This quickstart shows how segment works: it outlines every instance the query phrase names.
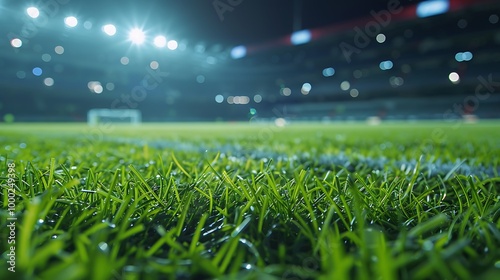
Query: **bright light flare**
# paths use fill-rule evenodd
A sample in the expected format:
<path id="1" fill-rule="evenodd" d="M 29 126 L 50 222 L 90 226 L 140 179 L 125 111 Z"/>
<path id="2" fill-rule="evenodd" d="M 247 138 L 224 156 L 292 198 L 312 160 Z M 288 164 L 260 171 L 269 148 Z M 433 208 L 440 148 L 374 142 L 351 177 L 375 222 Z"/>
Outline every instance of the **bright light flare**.
<path id="1" fill-rule="evenodd" d="M 167 45 L 167 41 L 166 37 L 162 35 L 159 35 L 154 38 L 154 45 L 159 48 L 163 48 Z"/>
<path id="2" fill-rule="evenodd" d="M 78 24 L 78 20 L 77 18 L 73 16 L 69 16 L 64 19 L 64 22 L 66 26 L 72 28 L 77 26 Z"/>
<path id="3" fill-rule="evenodd" d="M 103 32 L 109 36 L 113 36 L 116 34 L 116 30 L 117 31 L 115 26 L 111 24 L 107 24 L 102 27 Z"/>
<path id="4" fill-rule="evenodd" d="M 40 14 L 39 10 L 37 9 L 39 8 L 33 7 L 28 7 L 26 11 L 28 15 L 29 16 L 34 19 L 38 18 Z"/>
<path id="5" fill-rule="evenodd" d="M 129 40 L 133 42 L 131 43 L 137 44 L 139 45 L 144 43 L 145 39 L 145 35 L 143 31 L 142 30 L 138 28 L 133 28 L 129 33 Z"/>

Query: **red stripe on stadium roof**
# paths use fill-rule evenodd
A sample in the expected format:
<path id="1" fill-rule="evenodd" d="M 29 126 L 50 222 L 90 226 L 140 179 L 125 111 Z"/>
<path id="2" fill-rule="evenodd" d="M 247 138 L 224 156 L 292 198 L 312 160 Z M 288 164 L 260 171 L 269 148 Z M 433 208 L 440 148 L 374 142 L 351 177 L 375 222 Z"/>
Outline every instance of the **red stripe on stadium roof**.
<path id="1" fill-rule="evenodd" d="M 311 41 L 313 41 L 324 38 L 333 34 L 349 30 L 357 26 L 362 26 L 371 21 L 375 20 L 372 15 L 366 17 L 318 28 L 310 29 L 312 36 Z M 274 48 L 293 45 L 291 43 L 291 34 L 268 42 L 246 46 L 247 50 L 247 55 Z M 475 5 L 493 2 L 493 0 L 449 0 L 450 5 L 449 7 L 449 11 L 453 12 L 465 9 Z M 417 18 L 416 9 L 417 11 L 417 3 L 409 6 L 404 7 L 403 11 L 396 14 L 391 14 L 391 22 L 395 21 L 410 20 Z"/>

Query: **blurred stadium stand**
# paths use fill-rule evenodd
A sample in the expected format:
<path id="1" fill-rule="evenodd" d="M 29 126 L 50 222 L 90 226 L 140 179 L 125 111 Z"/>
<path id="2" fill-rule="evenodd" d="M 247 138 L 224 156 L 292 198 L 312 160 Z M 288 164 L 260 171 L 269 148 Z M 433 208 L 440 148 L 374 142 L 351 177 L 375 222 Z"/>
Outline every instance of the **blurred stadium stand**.
<path id="1" fill-rule="evenodd" d="M 449 1 L 449 12 L 423 18 L 416 15 L 417 4 L 405 6 L 404 11 L 393 16 L 387 26 L 380 29 L 380 44 L 374 36 L 368 36 L 369 42 L 361 47 L 355 44 L 358 28 L 362 29 L 375 20 L 372 15 L 343 23 L 311 30 L 312 42 L 296 45 L 290 43 L 290 36 L 245 47 L 241 58 L 234 59 L 234 46 L 198 42 L 179 39 L 179 47 L 172 51 L 165 48 L 156 48 L 151 44 L 139 47 L 102 33 L 96 21 L 90 30 L 80 25 L 89 20 L 82 19 L 77 32 L 61 24 L 62 14 L 47 19 L 47 23 L 36 30 L 36 36 L 23 40 L 23 46 L 16 48 L 12 46 L 12 39 L 22 36 L 21 31 L 26 22 L 18 13 L 7 13 L 0 17 L 0 29 L 4 37 L 0 42 L 0 117 L 11 112 L 17 121 L 86 121 L 87 111 L 96 108 L 121 108 L 142 110 L 143 121 L 211 121 L 216 120 L 239 121 L 257 117 L 264 119 L 283 117 L 294 120 L 363 120 L 371 116 L 378 116 L 384 119 L 442 119 L 451 114 L 472 113 L 482 118 L 500 118 L 500 31 L 499 27 L 500 1 L 458 1 Z M 343 42 L 360 49 L 347 59 L 340 47 Z M 457 60 L 463 52 L 469 52 L 472 56 L 461 62 Z M 384 71 L 380 68 L 383 61 L 390 61 L 390 69 Z M 34 67 L 40 67 L 44 72 L 38 77 L 32 73 Z M 459 76 L 459 82 L 451 82 L 449 76 L 453 72 Z M 57 45 L 64 48 L 63 54 L 57 54 L 54 49 Z M 311 90 L 301 90 L 305 82 L 311 85 Z M 482 91 L 481 99 L 474 96 L 479 87 Z M 98 92 L 92 88 L 92 82 L 100 85 Z M 486 86 L 488 79 L 494 82 Z M 124 56 L 130 62 L 124 63 Z"/>

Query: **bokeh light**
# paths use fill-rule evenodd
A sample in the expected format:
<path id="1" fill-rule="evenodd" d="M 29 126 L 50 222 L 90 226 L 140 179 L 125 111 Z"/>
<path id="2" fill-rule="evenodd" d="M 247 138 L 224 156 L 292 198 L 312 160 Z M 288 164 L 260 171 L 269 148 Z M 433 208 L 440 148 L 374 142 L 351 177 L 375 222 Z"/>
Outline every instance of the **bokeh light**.
<path id="1" fill-rule="evenodd" d="M 499 21 L 499 16 L 496 14 L 492 14 L 491 16 L 490 14 L 489 21 L 492 24 L 497 24 Z"/>
<path id="2" fill-rule="evenodd" d="M 286 87 L 285 87 L 281 89 L 281 94 L 285 96 L 290 96 L 292 92 L 290 88 Z"/>
<path id="3" fill-rule="evenodd" d="M 340 84 L 340 88 L 345 91 L 349 90 L 350 88 L 350 83 L 348 81 L 344 81 Z"/>
<path id="4" fill-rule="evenodd" d="M 38 9 L 39 8 L 33 7 L 28 7 L 26 11 L 29 17 L 34 18 L 34 19 L 39 17 L 40 13 Z"/>
<path id="5" fill-rule="evenodd" d="M 41 68 L 39 67 L 34 67 L 32 71 L 33 75 L 37 76 L 41 76 L 43 72 Z"/>
<path id="6" fill-rule="evenodd" d="M 276 118 L 275 121 L 275 125 L 279 127 L 284 127 L 286 124 L 287 123 L 285 119 L 283 118 Z"/>
<path id="7" fill-rule="evenodd" d="M 305 44 L 311 41 L 312 37 L 312 35 L 310 31 L 308 30 L 303 30 L 295 32 L 291 35 L 291 42 L 294 46 L 295 45 Z"/>
<path id="8" fill-rule="evenodd" d="M 304 95 L 308 95 L 310 92 L 312 88 L 312 85 L 309 83 L 305 83 L 302 85 L 301 92 Z"/>
<path id="9" fill-rule="evenodd" d="M 72 28 L 77 26 L 78 24 L 78 20 L 77 18 L 73 16 L 69 16 L 64 19 L 64 22 L 66 26 Z"/>
<path id="10" fill-rule="evenodd" d="M 389 80 L 390 85 L 394 88 L 402 86 L 404 83 L 404 79 L 402 77 L 392 76 L 391 76 Z"/>
<path id="11" fill-rule="evenodd" d="M 263 99 L 261 95 L 260 94 L 256 94 L 255 96 L 254 94 L 254 101 L 255 103 L 259 103 L 262 102 Z"/>
<path id="12" fill-rule="evenodd" d="M 15 48 L 19 48 L 22 46 L 22 42 L 21 39 L 17 38 L 15 38 L 11 40 L 11 46 Z"/>
<path id="13" fill-rule="evenodd" d="M 156 61 L 151 61 L 150 66 L 151 69 L 155 70 L 159 68 L 159 63 Z"/>
<path id="14" fill-rule="evenodd" d="M 454 84 L 458 84 L 460 82 L 460 78 L 459 74 L 455 72 L 451 72 L 448 77 L 450 81 Z"/>
<path id="15" fill-rule="evenodd" d="M 216 95 L 215 100 L 216 102 L 220 104 L 221 103 L 223 103 L 224 99 L 224 97 L 223 96 L 219 94 L 220 95 Z"/>
<path id="16" fill-rule="evenodd" d="M 54 49 L 55 53 L 61 55 L 64 53 L 64 48 L 61 46 L 56 46 Z"/>
<path id="17" fill-rule="evenodd" d="M 111 82 L 108 82 L 106 85 L 106 89 L 109 91 L 113 91 L 115 88 L 115 84 Z"/>
<path id="18" fill-rule="evenodd" d="M 359 91 L 356 89 L 351 89 L 349 93 L 351 97 L 355 98 L 359 96 Z"/>
<path id="19" fill-rule="evenodd" d="M 379 65 L 380 69 L 384 71 L 387 70 L 389 70 L 393 68 L 393 62 L 389 60 L 385 60 L 387 61 L 382 61 Z"/>
<path id="20" fill-rule="evenodd" d="M 449 0 L 426 0 L 428 1 L 423 1 L 417 4 L 417 6 L 416 13 L 418 17 L 428 17 L 433 16 L 447 12 L 449 9 L 450 3 L 449 5 Z"/>
<path id="21" fill-rule="evenodd" d="M 129 58 L 124 56 L 125 57 L 121 57 L 120 62 L 122 65 L 128 65 L 129 63 Z"/>
<path id="22" fill-rule="evenodd" d="M 171 40 L 169 41 L 168 41 L 167 45 L 168 49 L 172 50 L 176 50 L 178 47 L 178 42 L 175 40 Z"/>
<path id="23" fill-rule="evenodd" d="M 162 35 L 159 35 L 154 38 L 154 45 L 159 48 L 163 48 L 164 47 L 167 45 L 167 41 L 166 37 Z"/>
<path id="24" fill-rule="evenodd" d="M 99 85 L 96 85 L 93 89 L 96 94 L 99 94 L 103 92 L 103 88 L 101 84 L 97 84 Z"/>
<path id="25" fill-rule="evenodd" d="M 363 72 L 361 70 L 357 69 L 358 70 L 353 71 L 353 77 L 357 79 L 359 79 L 363 76 Z"/>
<path id="26" fill-rule="evenodd" d="M 21 70 L 22 71 L 17 71 L 16 76 L 18 77 L 16 78 L 22 79 L 26 78 L 26 72 Z"/>
<path id="27" fill-rule="evenodd" d="M 89 83 L 88 81 L 88 86 L 89 90 L 93 93 L 99 94 L 103 92 L 104 88 L 103 87 L 99 81 L 90 81 Z"/>
<path id="28" fill-rule="evenodd" d="M 334 75 L 335 73 L 335 72 L 334 68 L 330 67 L 323 69 L 323 72 L 322 73 L 324 77 L 330 77 Z"/>
<path id="29" fill-rule="evenodd" d="M 245 46 L 235 46 L 231 51 L 231 57 L 234 59 L 239 59 L 245 57 L 247 53 L 247 50 Z"/>
<path id="30" fill-rule="evenodd" d="M 89 30 L 91 29 L 93 25 L 92 22 L 88 21 L 85 21 L 83 25 L 85 29 Z"/>
<path id="31" fill-rule="evenodd" d="M 50 62 L 52 58 L 50 54 L 44 53 L 46 54 L 41 55 L 43 56 L 41 57 L 44 62 Z"/>
<path id="32" fill-rule="evenodd" d="M 206 79 L 204 75 L 198 75 L 196 78 L 197 83 L 201 84 L 205 82 L 205 78 Z"/>
<path id="33" fill-rule="evenodd" d="M 384 43 L 386 41 L 386 37 L 385 35 L 381 33 L 382 34 L 378 34 L 376 37 L 376 41 L 379 43 Z"/>
<path id="34" fill-rule="evenodd" d="M 111 24 L 107 24 L 102 27 L 103 32 L 109 36 L 113 36 L 115 35 L 117 31 L 115 26 Z"/>
<path id="35" fill-rule="evenodd" d="M 455 55 L 455 60 L 458 62 L 463 62 L 472 60 L 473 56 L 473 54 L 471 52 L 467 51 L 465 52 L 460 52 Z"/>
<path id="36" fill-rule="evenodd" d="M 243 105 L 245 105 L 249 103 L 250 102 L 250 98 L 247 96 L 228 96 L 227 100 L 228 104 Z"/>
<path id="37" fill-rule="evenodd" d="M 44 84 L 49 87 L 53 86 L 54 84 L 54 79 L 49 77 L 44 79 Z"/>

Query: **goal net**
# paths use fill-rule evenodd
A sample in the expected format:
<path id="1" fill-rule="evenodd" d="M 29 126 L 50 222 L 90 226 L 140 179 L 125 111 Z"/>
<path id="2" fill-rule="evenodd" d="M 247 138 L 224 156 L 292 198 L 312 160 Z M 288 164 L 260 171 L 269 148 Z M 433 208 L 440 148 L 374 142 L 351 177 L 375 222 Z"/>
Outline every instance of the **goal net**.
<path id="1" fill-rule="evenodd" d="M 94 126 L 103 123 L 116 123 L 133 124 L 135 125 L 141 123 L 141 113 L 139 110 L 131 109 L 92 109 L 88 111 L 87 120 L 89 125 Z"/>

